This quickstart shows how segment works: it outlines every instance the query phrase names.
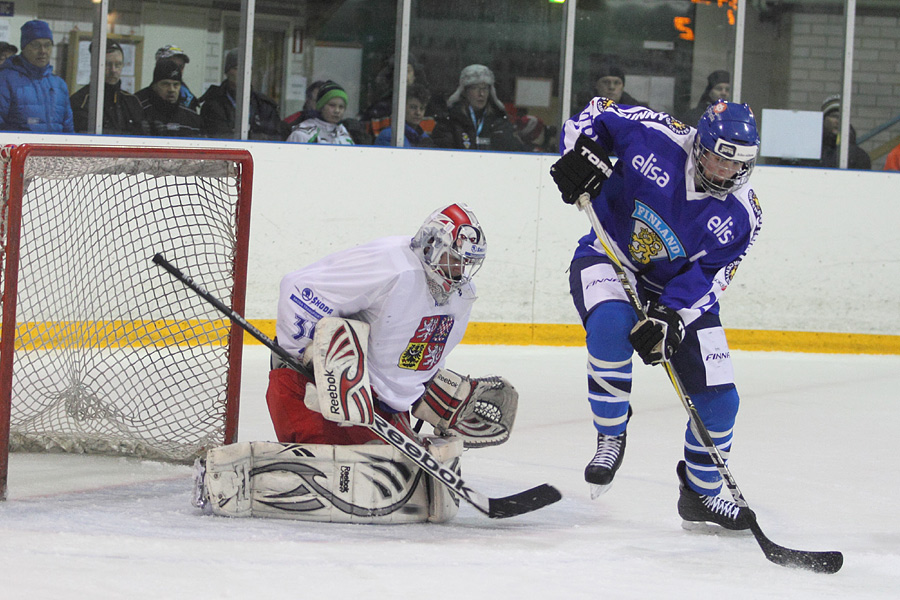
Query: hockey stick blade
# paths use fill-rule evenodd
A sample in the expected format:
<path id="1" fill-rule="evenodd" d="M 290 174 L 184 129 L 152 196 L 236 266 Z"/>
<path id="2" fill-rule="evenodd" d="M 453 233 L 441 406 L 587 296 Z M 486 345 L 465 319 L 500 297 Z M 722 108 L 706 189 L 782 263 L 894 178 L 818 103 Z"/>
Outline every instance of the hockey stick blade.
<path id="1" fill-rule="evenodd" d="M 547 484 L 542 484 L 531 489 L 506 497 L 489 499 L 489 517 L 498 519 L 512 517 L 531 512 L 561 500 L 561 493 L 555 488 Z"/>
<path id="2" fill-rule="evenodd" d="M 547 484 L 542 485 L 507 497 L 491 498 L 469 487 L 459 475 L 436 461 L 430 453 L 413 440 L 402 433 L 380 415 L 375 413 L 375 421 L 371 430 L 384 440 L 399 450 L 433 478 L 449 488 L 451 492 L 465 500 L 483 514 L 494 519 L 508 518 L 535 511 L 561 499 L 561 495 L 557 489 Z"/>
<path id="3" fill-rule="evenodd" d="M 820 573 L 833 574 L 840 570 L 843 564 L 843 554 L 838 551 L 805 551 L 786 548 L 776 544 L 767 538 L 755 520 L 751 524 L 751 530 L 766 558 L 772 562 L 781 566 L 805 569 Z"/>
<path id="4" fill-rule="evenodd" d="M 534 511 L 556 502 L 562 498 L 557 489 L 546 484 L 504 498 L 490 498 L 468 487 L 461 477 L 435 460 L 429 452 L 415 441 L 405 435 L 376 412 L 374 418 L 374 424 L 368 427 L 386 442 L 396 448 L 425 471 L 431 477 L 447 487 L 455 494 L 464 499 L 489 518 L 508 518 Z M 216 297 L 157 253 L 152 261 L 212 305 L 221 313 L 255 338 L 264 346 L 276 354 L 288 365 L 314 382 L 314 374 L 293 356 Z"/>

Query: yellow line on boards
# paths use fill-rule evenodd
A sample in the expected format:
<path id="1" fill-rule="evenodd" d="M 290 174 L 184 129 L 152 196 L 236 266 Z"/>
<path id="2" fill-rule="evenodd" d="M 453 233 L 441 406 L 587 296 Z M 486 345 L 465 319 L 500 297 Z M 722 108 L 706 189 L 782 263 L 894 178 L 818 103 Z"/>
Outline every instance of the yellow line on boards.
<path id="1" fill-rule="evenodd" d="M 132 347 L 174 345 L 226 345 L 229 328 L 225 319 L 209 321 L 126 321 L 18 323 L 16 334 L 16 349 L 84 347 Z M 900 354 L 900 336 L 848 333 L 778 331 L 726 329 L 729 345 L 734 350 L 856 354 Z M 584 345 L 584 332 L 579 324 L 542 324 L 474 322 L 469 324 L 462 343 L 474 345 L 503 345 L 580 346 Z M 251 320 L 253 325 L 270 338 L 275 338 L 275 320 L 271 319 Z M 244 340 L 246 344 L 259 344 L 253 337 L 245 333 Z"/>
<path id="2" fill-rule="evenodd" d="M 900 336 L 845 333 L 802 332 L 726 329 L 729 346 L 735 350 L 855 354 L 900 354 Z M 534 345 L 557 346 L 582 346 L 584 342 L 584 329 L 578 324 L 531 324 L 471 322 L 461 343 L 476 345 Z M 275 320 L 252 321 L 255 326 L 271 338 L 275 335 Z M 249 336 L 245 335 L 245 343 L 258 343 Z"/>

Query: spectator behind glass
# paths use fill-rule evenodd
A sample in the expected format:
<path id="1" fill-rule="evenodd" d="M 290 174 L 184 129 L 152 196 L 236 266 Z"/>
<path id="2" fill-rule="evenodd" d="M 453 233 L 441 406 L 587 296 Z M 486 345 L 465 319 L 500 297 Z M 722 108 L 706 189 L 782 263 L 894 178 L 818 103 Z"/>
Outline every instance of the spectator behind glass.
<path id="1" fill-rule="evenodd" d="M 538 117 L 524 113 L 520 113 L 515 122 L 518 137 L 522 141 L 525 151 L 532 152 L 539 152 L 554 153 L 558 152 L 558 141 L 555 128 L 549 127 Z"/>
<path id="2" fill-rule="evenodd" d="M 319 115 L 306 120 L 297 125 L 287 138 L 287 142 L 343 145 L 353 145 L 354 142 L 347 129 L 342 124 L 343 116 L 347 106 L 348 98 L 344 89 L 336 83 L 328 80 L 320 88 L 317 96 L 316 109 Z"/>
<path id="3" fill-rule="evenodd" d="M 494 75 L 490 69 L 483 65 L 473 64 L 463 69 L 460 75 L 459 87 L 447 100 L 449 113 L 438 120 L 432 135 L 436 146 L 446 148 L 510 151 L 521 151 L 523 146 L 515 134 L 515 128 L 508 118 L 503 105 L 498 98 L 494 86 Z"/>
<path id="4" fill-rule="evenodd" d="M 834 95 L 827 98 L 822 104 L 823 122 L 822 155 L 818 166 L 829 168 L 838 168 L 839 158 L 839 147 L 841 99 L 841 95 Z M 871 170 L 871 160 L 868 154 L 856 144 L 856 133 L 851 124 L 849 131 L 849 142 L 848 169 Z"/>
<path id="5" fill-rule="evenodd" d="M 703 93 L 700 97 L 695 107 L 684 114 L 682 121 L 691 126 L 696 126 L 709 105 L 713 104 L 719 100 L 729 101 L 731 94 L 731 77 L 729 72 L 722 70 L 717 70 L 709 74 L 707 79 L 708 83 Z"/>
<path id="6" fill-rule="evenodd" d="M 317 118 L 318 112 L 316 109 L 316 103 L 319 89 L 326 82 L 323 80 L 317 80 L 307 86 L 305 94 L 305 102 L 302 110 L 294 113 L 284 119 L 283 123 L 287 126 L 289 132 L 295 127 L 307 119 Z"/>
<path id="7" fill-rule="evenodd" d="M 214 138 L 235 139 L 239 137 L 239 132 L 235 131 L 236 99 L 236 83 L 238 71 L 238 49 L 232 49 L 226 53 L 224 71 L 226 79 L 219 85 L 213 85 L 206 91 L 200 101 L 202 105 L 200 114 L 204 124 L 204 131 L 207 136 Z M 259 140 L 283 140 L 287 134 L 287 129 L 280 119 L 277 105 L 275 101 L 251 89 L 249 108 L 249 138 Z"/>
<path id="8" fill-rule="evenodd" d="M 597 72 L 594 77 L 594 92 L 596 96 L 601 96 L 612 100 L 618 104 L 629 106 L 647 106 L 645 102 L 639 101 L 624 91 L 625 83 L 625 76 L 624 72 L 620 67 L 610 64 L 604 64 Z"/>
<path id="9" fill-rule="evenodd" d="M 121 75 L 124 64 L 124 52 L 117 42 L 108 39 L 106 49 L 106 58 L 102 133 L 109 135 L 147 135 L 150 131 L 144 118 L 143 109 L 137 97 L 121 89 Z M 70 97 L 75 131 L 81 133 L 88 132 L 90 101 L 90 85 L 86 85 Z"/>
<path id="10" fill-rule="evenodd" d="M 64 80 L 53 74 L 50 59 L 53 46 L 53 35 L 47 22 L 32 19 L 21 26 L 21 54 L 10 57 L 0 67 L 0 130 L 48 133 L 74 133 L 73 119 L 68 89 Z"/>
<path id="11" fill-rule="evenodd" d="M 202 137 L 203 121 L 197 113 L 179 104 L 179 95 L 182 73 L 175 61 L 165 59 L 156 63 L 153 78 L 153 83 L 135 94 L 140 97 L 145 119 L 149 126 L 151 135 L 162 137 Z"/>
<path id="12" fill-rule="evenodd" d="M 200 105 L 200 101 L 183 82 L 185 65 L 190 62 L 189 56 L 179 47 L 172 45 L 167 45 L 157 50 L 155 57 L 157 64 L 162 60 L 172 60 L 177 64 L 182 76 L 181 86 L 179 94 L 179 103 L 193 111 L 198 112 Z M 144 99 L 140 98 L 143 103 Z"/>
<path id="13" fill-rule="evenodd" d="M 18 49 L 17 47 L 6 42 L 0 42 L 0 64 L 6 61 L 6 59 L 18 53 Z"/>
<path id="14" fill-rule="evenodd" d="M 431 137 L 424 131 L 420 125 L 424 117 L 430 94 L 423 85 L 410 85 L 407 90 L 405 118 L 405 124 L 404 147 L 433 147 L 434 143 Z M 388 126 L 380 131 L 374 143 L 380 146 L 391 146 L 392 126 Z"/>
<path id="15" fill-rule="evenodd" d="M 381 69 L 375 79 L 373 93 L 375 100 L 360 113 L 360 120 L 368 133 L 377 138 L 383 129 L 390 126 L 391 123 L 393 100 L 394 56 L 392 56 L 385 60 Z M 411 53 L 408 57 L 407 72 L 407 87 L 417 85 L 427 90 L 427 82 L 423 66 Z M 434 122 L 432 118 L 425 119 L 424 115 L 428 114 L 426 110 L 418 123 L 427 134 L 433 130 Z"/>
<path id="16" fill-rule="evenodd" d="M 895 147 L 894 147 L 888 155 L 884 166 L 884 170 L 889 171 L 900 171 L 900 143 Z"/>

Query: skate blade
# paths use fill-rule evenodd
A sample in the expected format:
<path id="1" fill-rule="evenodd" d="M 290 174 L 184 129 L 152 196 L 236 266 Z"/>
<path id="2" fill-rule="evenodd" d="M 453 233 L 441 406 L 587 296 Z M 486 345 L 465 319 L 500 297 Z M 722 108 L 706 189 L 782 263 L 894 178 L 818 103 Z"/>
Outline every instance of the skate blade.
<path id="1" fill-rule="evenodd" d="M 720 535 L 728 537 L 743 537 L 752 536 L 752 532 L 750 529 L 738 530 L 731 530 L 714 523 L 702 521 L 701 522 L 682 520 L 682 528 L 687 531 L 705 535 Z"/>
<path id="2" fill-rule="evenodd" d="M 612 483 L 603 485 L 597 484 L 589 484 L 591 497 L 592 500 L 595 500 L 599 497 L 607 492 L 611 487 Z"/>

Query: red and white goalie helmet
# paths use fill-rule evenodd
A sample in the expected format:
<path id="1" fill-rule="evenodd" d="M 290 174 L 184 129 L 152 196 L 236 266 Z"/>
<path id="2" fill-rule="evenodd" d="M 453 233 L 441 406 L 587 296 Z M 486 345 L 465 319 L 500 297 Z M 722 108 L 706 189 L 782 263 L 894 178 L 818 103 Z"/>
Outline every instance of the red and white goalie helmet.
<path id="1" fill-rule="evenodd" d="M 481 267 L 486 253 L 486 240 L 482 229 L 475 215 L 466 204 L 457 203 L 438 210 L 431 214 L 412 239 L 410 247 L 423 263 L 428 280 L 429 289 L 438 304 L 445 304 L 452 293 L 468 285 L 475 274 Z"/>

